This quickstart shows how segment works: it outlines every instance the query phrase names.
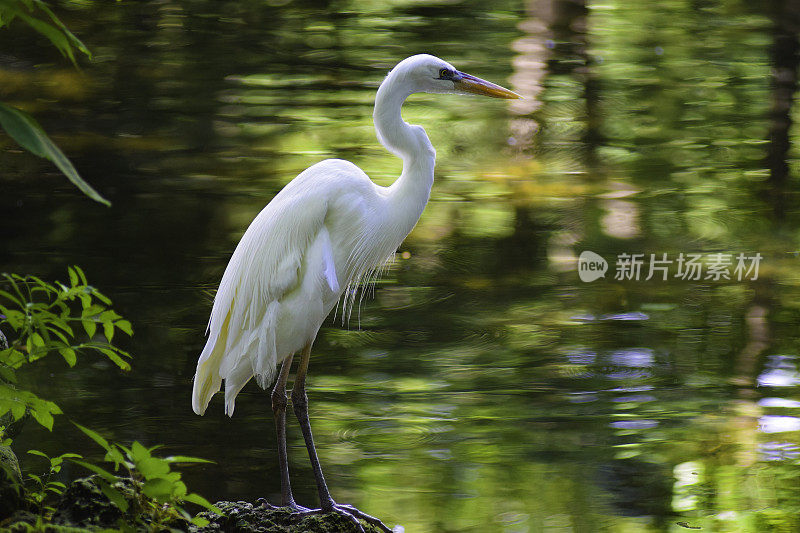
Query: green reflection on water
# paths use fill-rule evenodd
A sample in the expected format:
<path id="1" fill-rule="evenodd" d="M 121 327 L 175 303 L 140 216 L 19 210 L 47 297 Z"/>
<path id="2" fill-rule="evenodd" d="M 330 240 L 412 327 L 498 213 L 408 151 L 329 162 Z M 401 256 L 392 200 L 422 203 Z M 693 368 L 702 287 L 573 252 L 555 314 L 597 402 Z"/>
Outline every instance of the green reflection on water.
<path id="1" fill-rule="evenodd" d="M 312 362 L 310 399 L 316 441 L 334 496 L 412 531 L 681 531 L 678 522 L 720 531 L 794 530 L 798 525 L 798 332 L 800 288 L 795 174 L 776 178 L 768 162 L 775 96 L 770 81 L 771 14 L 741 2 L 590 3 L 552 2 L 551 9 L 508 2 L 340 2 L 323 9 L 311 3 L 226 2 L 204 2 L 73 3 L 64 16 L 98 58 L 79 73 L 63 69 L 42 45 L 21 34 L 4 34 L 0 96 L 32 111 L 75 161 L 83 176 L 114 201 L 113 211 L 90 206 L 38 161 L 4 147 L 0 160 L 5 239 L 0 240 L 4 269 L 55 278 L 68 263 L 78 263 L 139 327 L 129 349 L 137 356 L 131 376 L 117 376 L 99 364 L 78 369 L 57 383 L 47 368 L 35 377 L 37 388 L 75 418 L 120 439 L 169 443 L 177 451 L 218 461 L 189 473 L 192 488 L 212 498 L 279 497 L 269 399 L 253 385 L 243 391 L 234 420 L 225 419 L 218 401 L 202 419 L 189 410 L 190 381 L 214 290 L 231 250 L 253 216 L 286 182 L 311 163 L 330 156 L 352 159 L 383 185 L 397 177 L 401 164 L 375 142 L 370 108 L 379 80 L 396 61 L 412 53 L 430 51 L 479 76 L 512 86 L 527 98 L 513 104 L 444 96 L 414 95 L 403 113 L 407 121 L 425 125 L 438 152 L 432 200 L 390 272 L 344 328 L 339 316 L 323 328 Z M 614 258 L 621 253 L 755 253 L 765 256 L 757 281 L 614 281 Z M 293 480 L 300 502 L 313 504 L 316 493 L 299 432 L 290 427 Z M 575 257 L 590 249 L 612 262 L 606 279 L 584 284 L 576 276 Z M 52 452 L 52 437 L 30 428 L 26 442 Z M 72 450 L 91 454 L 92 446 L 76 437 Z"/>

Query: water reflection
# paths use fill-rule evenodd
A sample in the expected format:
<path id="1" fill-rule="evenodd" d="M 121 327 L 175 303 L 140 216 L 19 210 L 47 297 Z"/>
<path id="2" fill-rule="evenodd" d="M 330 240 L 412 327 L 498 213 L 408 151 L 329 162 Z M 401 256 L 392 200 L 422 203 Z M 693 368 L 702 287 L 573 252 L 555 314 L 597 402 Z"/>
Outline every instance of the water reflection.
<path id="1" fill-rule="evenodd" d="M 16 151 L 6 139 L 0 153 L 3 269 L 59 279 L 68 263 L 79 263 L 138 329 L 128 348 L 136 355 L 133 373 L 122 377 L 99 364 L 78 367 L 62 383 L 46 367 L 30 378 L 42 395 L 58 401 L 69 415 L 118 439 L 170 443 L 169 449 L 218 461 L 187 474 L 192 488 L 212 498 L 279 497 L 268 396 L 253 386 L 242 392 L 235 420 L 225 419 L 217 402 L 202 419 L 192 415 L 187 398 L 213 291 L 231 251 L 249 221 L 287 181 L 311 163 L 330 156 L 352 159 L 383 185 L 396 178 L 401 164 L 377 145 L 370 122 L 374 91 L 386 70 L 407 54 L 427 50 L 488 79 L 510 79 L 514 89 L 531 98 L 512 104 L 415 95 L 403 116 L 426 127 L 439 154 L 432 201 L 388 274 L 348 326 L 331 320 L 321 333 L 311 370 L 311 406 L 320 455 L 335 496 L 413 531 L 674 530 L 677 522 L 722 531 L 764 531 L 766 522 L 797 530 L 798 367 L 797 357 L 800 290 L 797 222 L 795 161 L 773 147 L 770 72 L 773 14 L 735 3 L 586 3 L 554 0 L 491 3 L 346 2 L 336 11 L 305 2 L 274 3 L 228 2 L 223 15 L 217 2 L 74 3 L 64 17 L 95 52 L 96 61 L 78 73 L 65 68 L 32 36 L 12 32 L 3 35 L 0 96 L 33 111 L 89 180 L 115 202 L 112 210 L 91 205 L 41 162 Z M 758 280 L 744 281 L 578 280 L 575 260 L 584 249 L 609 257 L 622 253 L 758 251 L 765 257 Z M 297 426 L 290 426 L 291 465 L 299 501 L 314 503 L 315 489 Z M 48 451 L 95 452 L 76 434 L 69 450 L 58 450 L 52 437 L 31 427 L 20 442 Z M 774 180 L 764 158 L 780 152 L 789 171 Z"/>

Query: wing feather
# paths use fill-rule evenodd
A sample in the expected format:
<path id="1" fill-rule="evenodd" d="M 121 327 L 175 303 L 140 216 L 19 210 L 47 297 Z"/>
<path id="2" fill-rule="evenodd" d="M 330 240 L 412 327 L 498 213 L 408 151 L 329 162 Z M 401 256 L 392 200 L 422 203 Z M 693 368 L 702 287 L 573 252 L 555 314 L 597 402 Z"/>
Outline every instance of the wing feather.
<path id="1" fill-rule="evenodd" d="M 213 394 L 219 391 L 222 379 L 226 379 L 226 413 L 232 415 L 235 396 L 254 374 L 262 387 L 269 386 L 275 374 L 279 356 L 276 352 L 275 327 L 281 297 L 298 285 L 303 257 L 309 245 L 323 226 L 326 209 L 324 198 L 308 199 L 308 195 L 296 194 L 279 195 L 261 211 L 248 228 L 236 248 L 223 275 L 213 306 L 208 328 L 209 338 L 198 362 L 193 393 L 193 410 L 200 415 L 204 412 Z"/>
<path id="2" fill-rule="evenodd" d="M 349 215 L 340 214 L 340 218 L 356 224 L 363 210 L 363 196 L 373 190 L 374 185 L 358 167 L 346 161 L 333 159 L 321 162 L 307 169 L 290 182 L 254 219 L 237 246 L 225 271 L 215 298 L 208 327 L 208 340 L 198 361 L 193 392 L 193 409 L 198 414 L 204 413 L 212 396 L 218 391 L 225 379 L 225 409 L 228 416 L 233 414 L 236 395 L 254 375 L 263 389 L 270 385 L 275 375 L 278 362 L 290 354 L 277 353 L 276 333 L 282 298 L 302 284 L 303 262 L 311 244 L 317 241 L 321 244 L 321 265 L 315 266 L 327 286 L 338 297 L 340 286 L 350 283 L 350 267 L 338 272 L 331 236 L 325 224 L 333 200 L 339 208 L 346 204 Z M 340 228 L 338 233 L 349 233 Z"/>

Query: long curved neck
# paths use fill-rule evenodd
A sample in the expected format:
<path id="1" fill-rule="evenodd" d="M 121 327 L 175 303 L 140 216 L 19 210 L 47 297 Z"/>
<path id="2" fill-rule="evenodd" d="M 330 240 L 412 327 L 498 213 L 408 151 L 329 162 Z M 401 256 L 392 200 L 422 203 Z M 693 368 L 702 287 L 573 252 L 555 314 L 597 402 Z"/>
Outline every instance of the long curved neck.
<path id="1" fill-rule="evenodd" d="M 404 205 L 403 211 L 414 217 L 411 227 L 415 224 L 428 200 L 433 182 L 433 172 L 435 161 L 435 151 L 422 127 L 409 125 L 402 119 L 401 108 L 405 100 L 412 92 L 404 81 L 402 72 L 391 72 L 378 89 L 373 116 L 378 140 L 390 151 L 403 160 L 403 170 L 400 176 L 388 190 L 398 206 Z"/>

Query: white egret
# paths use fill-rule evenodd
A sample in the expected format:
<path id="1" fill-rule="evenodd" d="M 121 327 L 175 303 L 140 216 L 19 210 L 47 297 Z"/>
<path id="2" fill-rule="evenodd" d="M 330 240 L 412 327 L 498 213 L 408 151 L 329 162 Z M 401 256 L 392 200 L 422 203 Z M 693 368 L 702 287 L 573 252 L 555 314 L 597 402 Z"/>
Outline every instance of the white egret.
<path id="1" fill-rule="evenodd" d="M 237 394 L 253 376 L 264 389 L 270 386 L 281 363 L 271 398 L 276 422 L 281 479 L 281 504 L 304 512 L 342 512 L 357 524 L 359 517 L 389 531 L 383 524 L 352 507 L 335 503 L 327 488 L 315 449 L 308 417 L 305 381 L 312 344 L 325 318 L 344 294 L 343 305 L 352 307 L 357 286 L 390 259 L 421 216 L 429 197 L 434 177 L 435 151 L 422 127 L 408 124 L 401 118 L 401 106 L 412 93 L 468 93 L 500 98 L 520 98 L 515 92 L 456 70 L 449 62 L 424 53 L 404 59 L 391 70 L 378 89 L 373 117 L 379 142 L 404 161 L 401 176 L 389 187 L 378 186 L 355 164 L 339 159 L 324 160 L 306 169 L 281 190 L 255 218 L 239 242 L 224 273 L 214 301 L 208 329 L 208 339 L 198 361 L 193 390 L 192 409 L 201 416 L 225 380 L 225 412 L 232 417 Z M 286 451 L 286 386 L 293 357 L 298 351 L 301 355 L 291 395 L 292 405 L 301 427 L 317 483 L 321 509 L 313 511 L 297 506 L 292 496 Z"/>

